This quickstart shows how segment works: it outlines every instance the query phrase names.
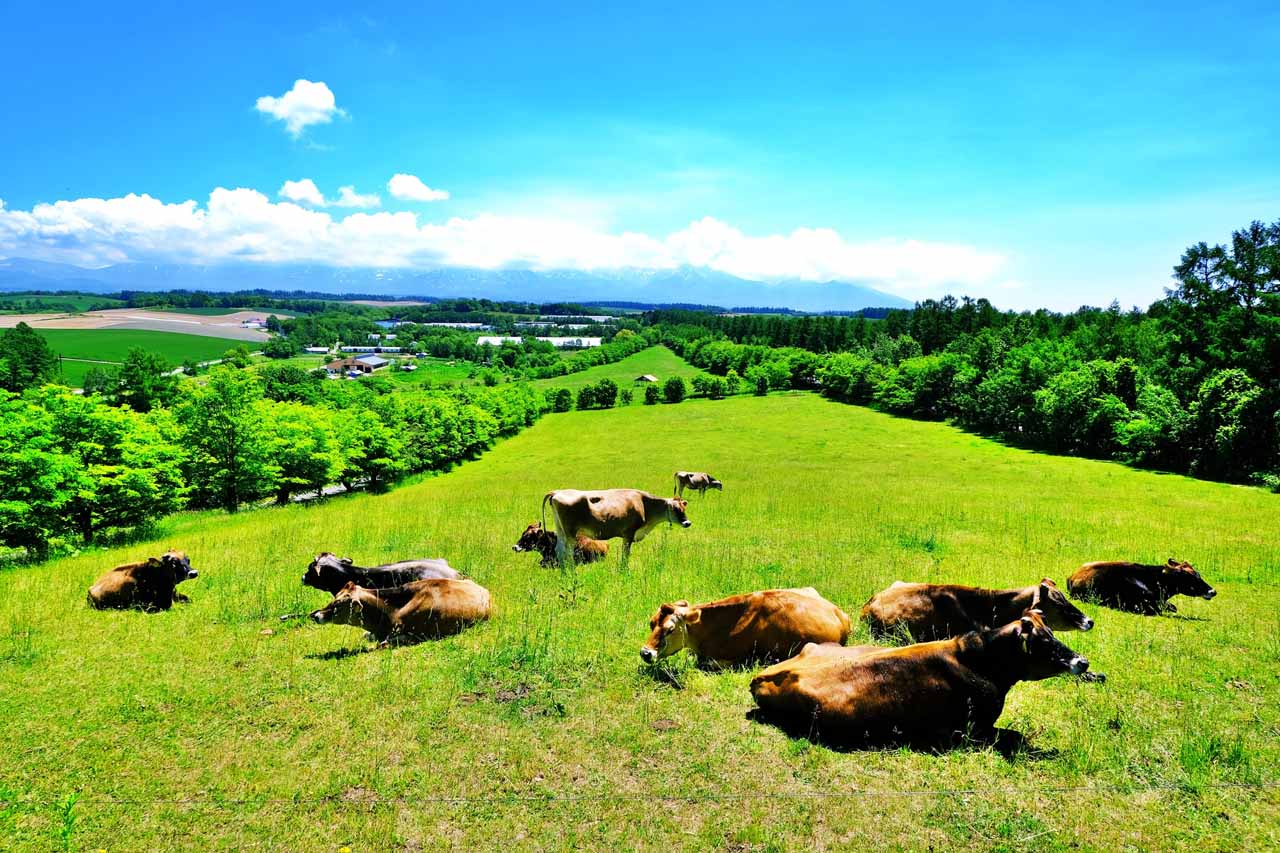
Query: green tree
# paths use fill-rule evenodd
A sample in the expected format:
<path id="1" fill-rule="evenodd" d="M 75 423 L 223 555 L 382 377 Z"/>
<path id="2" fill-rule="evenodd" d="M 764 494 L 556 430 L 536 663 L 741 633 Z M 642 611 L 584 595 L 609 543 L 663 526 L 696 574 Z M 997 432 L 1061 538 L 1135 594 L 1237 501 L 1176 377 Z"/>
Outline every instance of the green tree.
<path id="1" fill-rule="evenodd" d="M 298 353 L 298 346 L 291 339 L 281 336 L 274 336 L 263 345 L 262 351 L 264 355 L 270 358 L 279 359 L 289 358 Z"/>
<path id="2" fill-rule="evenodd" d="M 652 384 L 647 384 L 644 389 L 644 405 L 656 405 L 659 401 L 661 397 L 661 391 L 656 383 Z"/>
<path id="3" fill-rule="evenodd" d="M 667 403 L 679 403 L 684 399 L 687 393 L 687 388 L 686 384 L 682 378 L 677 376 L 672 376 L 665 381 L 662 388 L 663 398 Z"/>
<path id="4" fill-rule="evenodd" d="M 207 505 L 215 505 L 233 513 L 242 502 L 259 498 L 274 491 L 280 470 L 270 458 L 271 447 L 262 409 L 254 404 L 263 398 L 261 386 L 253 375 L 225 366 L 219 366 L 209 372 L 207 383 L 193 386 L 177 408 L 190 456 L 188 464 L 191 483 Z"/>
<path id="5" fill-rule="evenodd" d="M 52 416 L 34 403 L 0 391 L 0 542 L 7 546 L 24 548 L 39 559 L 47 556 L 50 539 L 65 529 L 65 511 L 82 482 L 82 473 L 77 460 L 59 450 Z"/>
<path id="6" fill-rule="evenodd" d="M 223 354 L 222 359 L 223 364 L 242 369 L 248 366 L 251 362 L 251 353 L 245 345 L 239 345 L 228 350 Z"/>
<path id="7" fill-rule="evenodd" d="M 51 349 L 45 339 L 23 322 L 19 322 L 16 326 L 0 334 L 0 390 L 18 392 L 50 382 L 56 381 L 59 371 L 58 357 Z"/>
<path id="8" fill-rule="evenodd" d="M 407 470 L 404 454 L 404 444 L 398 433 L 387 426 L 375 411 L 368 410 L 336 412 L 338 434 L 345 458 L 340 481 L 349 489 L 362 479 L 373 492 L 382 490 Z"/>
<path id="9" fill-rule="evenodd" d="M 331 413 L 327 410 L 294 402 L 274 403 L 265 400 L 257 402 L 268 436 L 270 457 L 279 470 L 275 488 L 277 504 L 287 505 L 293 492 L 314 491 L 318 493 L 327 485 L 338 480 L 343 472 L 346 461 L 335 430 Z"/>
<path id="10" fill-rule="evenodd" d="M 177 395 L 178 377 L 171 375 L 172 367 L 158 354 L 139 347 L 131 347 L 119 370 L 116 397 L 118 403 L 128 406 L 138 412 L 147 412 L 156 407 L 171 405 Z"/>
<path id="11" fill-rule="evenodd" d="M 94 366 L 87 371 L 82 382 L 83 394 L 91 396 L 109 396 L 113 395 L 118 386 L 118 374 L 110 369 Z"/>

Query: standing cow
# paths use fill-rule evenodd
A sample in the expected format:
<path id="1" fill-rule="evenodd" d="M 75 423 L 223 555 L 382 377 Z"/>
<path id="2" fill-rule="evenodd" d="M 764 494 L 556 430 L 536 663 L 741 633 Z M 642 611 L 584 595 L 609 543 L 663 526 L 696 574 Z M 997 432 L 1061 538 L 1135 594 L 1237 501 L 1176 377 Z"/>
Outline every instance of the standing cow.
<path id="1" fill-rule="evenodd" d="M 572 559 L 572 545 L 582 536 L 595 540 L 623 539 L 622 562 L 627 563 L 632 544 L 643 539 L 651 531 L 663 522 L 677 523 L 686 528 L 692 526 L 686 515 L 687 502 L 680 498 L 662 498 L 637 489 L 612 489 L 592 491 L 563 489 L 547 492 L 542 503 L 544 528 L 547 504 L 552 508 L 557 535 L 557 556 L 562 565 Z"/>
<path id="2" fill-rule="evenodd" d="M 723 483 L 706 472 L 677 471 L 675 475 L 675 485 L 676 495 L 682 497 L 685 488 L 696 491 L 703 496 L 708 489 L 723 490 Z"/>

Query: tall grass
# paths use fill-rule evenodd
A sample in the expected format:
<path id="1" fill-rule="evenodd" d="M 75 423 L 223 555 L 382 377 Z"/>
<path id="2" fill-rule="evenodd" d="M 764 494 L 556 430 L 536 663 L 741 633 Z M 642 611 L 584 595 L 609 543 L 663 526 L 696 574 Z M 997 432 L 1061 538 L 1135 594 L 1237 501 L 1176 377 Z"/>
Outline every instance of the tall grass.
<path id="1" fill-rule="evenodd" d="M 236 515 L 182 514 L 162 521 L 155 540 L 0 573 L 0 711 L 9 738 L 0 771 L 0 848 L 45 849 L 63 844 L 110 851 L 169 847 L 367 850 L 497 846 L 782 849 L 830 847 L 1264 849 L 1276 840 L 1280 803 L 1275 784 L 1280 748 L 1280 679 L 1276 678 L 1280 601 L 1280 524 L 1275 497 L 1254 490 L 1009 449 L 937 424 L 901 420 L 799 394 L 553 415 L 474 462 L 392 492 Z M 1026 735 L 1029 748 L 1009 758 L 992 750 L 831 752 L 748 719 L 750 670 L 703 672 L 681 657 L 649 670 L 637 656 L 657 604 L 683 597 L 698 602 L 758 588 L 812 585 L 854 615 L 871 594 L 899 578 L 1007 586 L 1066 576 L 1085 559 L 1163 559 L 1189 558 L 1221 592 L 1213 602 L 1180 600 L 1177 617 L 1143 618 L 1084 605 L 1098 628 L 1062 637 L 1110 677 L 1104 686 L 1058 679 L 1015 687 L 1000 724 Z M 365 562 L 440 555 L 493 591 L 495 618 L 455 637 L 411 647 L 371 652 L 358 629 L 275 619 L 322 605 L 324 597 L 298 583 L 308 559 L 325 549 Z M 726 490 L 690 499 L 691 529 L 662 528 L 637 545 L 627 569 L 617 559 L 561 572 L 509 549 L 549 488 L 633 486 L 667 494 L 674 469 L 711 470 Z M 83 591 L 105 567 L 171 547 L 185 548 L 202 575 L 184 587 L 193 603 L 159 615 L 89 611 Z"/>

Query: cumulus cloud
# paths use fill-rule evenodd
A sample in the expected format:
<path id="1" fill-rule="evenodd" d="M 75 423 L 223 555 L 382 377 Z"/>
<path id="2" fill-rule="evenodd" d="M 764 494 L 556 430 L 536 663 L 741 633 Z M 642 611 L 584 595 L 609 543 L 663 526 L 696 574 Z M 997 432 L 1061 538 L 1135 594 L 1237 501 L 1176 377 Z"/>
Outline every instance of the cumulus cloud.
<path id="1" fill-rule="evenodd" d="M 447 191 L 430 188 L 416 176 L 408 174 L 397 173 L 388 181 L 387 188 L 392 196 L 399 199 L 424 202 L 447 200 L 450 196 Z"/>
<path id="2" fill-rule="evenodd" d="M 353 212 L 339 218 L 317 208 L 314 181 L 287 182 L 278 203 L 253 189 L 215 189 L 203 206 L 192 200 L 169 204 L 145 194 L 108 199 L 87 198 L 36 205 L 28 211 L 0 206 L 0 256 L 28 257 L 94 266 L 127 261 L 210 263 L 221 261 L 302 262 L 331 265 L 427 268 L 440 265 L 490 268 L 603 270 L 625 268 L 669 269 L 684 265 L 709 268 L 752 280 L 858 281 L 910 297 L 950 287 L 967 287 L 971 292 L 1002 287 L 1003 256 L 969 245 L 901 239 L 851 241 L 829 228 L 800 228 L 784 234 L 751 235 L 710 216 L 663 237 L 634 232 L 613 233 L 598 226 L 555 217 L 482 215 L 423 223 L 414 212 Z M 345 197 L 364 199 L 350 187 Z"/>
<path id="3" fill-rule="evenodd" d="M 301 203 L 316 207 L 323 207 L 326 203 L 322 194 L 312 179 L 303 179 L 298 181 L 286 180 L 278 194 L 282 198 L 292 202 Z"/>
<path id="4" fill-rule="evenodd" d="M 376 194 L 361 194 L 357 193 L 354 186 L 348 185 L 339 188 L 339 197 L 330 203 L 334 206 L 352 208 L 370 208 L 379 207 L 381 203 L 380 197 Z"/>
<path id="5" fill-rule="evenodd" d="M 310 125 L 330 123 L 335 116 L 345 115 L 345 111 L 337 107 L 334 94 L 324 82 L 314 82 L 298 78 L 292 88 L 279 97 L 263 96 L 258 98 L 255 106 L 258 111 L 284 123 L 288 132 L 296 138 Z"/>

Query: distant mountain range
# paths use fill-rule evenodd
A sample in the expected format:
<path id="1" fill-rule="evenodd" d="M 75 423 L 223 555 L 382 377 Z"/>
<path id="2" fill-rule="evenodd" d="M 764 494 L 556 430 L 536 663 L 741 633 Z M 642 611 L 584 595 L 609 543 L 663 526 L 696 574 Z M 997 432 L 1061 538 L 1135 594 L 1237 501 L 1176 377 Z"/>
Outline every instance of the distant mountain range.
<path id="1" fill-rule="evenodd" d="M 314 265 L 221 264 L 201 265 L 127 263 L 96 269 L 18 258 L 0 260 L 0 291 L 69 289 L 100 293 L 128 290 L 151 291 L 177 289 L 213 291 L 266 290 L 436 298 L 469 297 L 519 301 L 592 303 L 602 301 L 625 301 L 650 304 L 689 303 L 730 306 L 778 306 L 804 311 L 855 311 L 866 308 L 912 307 L 910 302 L 861 284 L 833 281 L 821 283 L 793 279 L 768 283 L 748 280 L 706 268 L 686 266 L 668 270 L 548 271 L 447 268 L 416 270 L 389 268 L 344 268 Z"/>

